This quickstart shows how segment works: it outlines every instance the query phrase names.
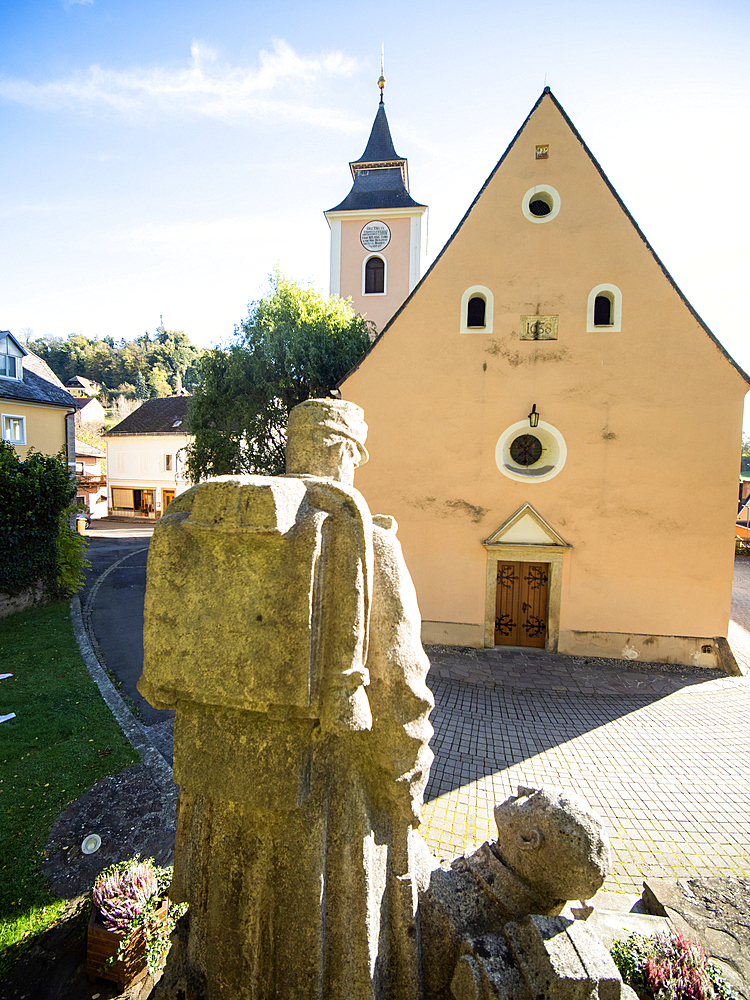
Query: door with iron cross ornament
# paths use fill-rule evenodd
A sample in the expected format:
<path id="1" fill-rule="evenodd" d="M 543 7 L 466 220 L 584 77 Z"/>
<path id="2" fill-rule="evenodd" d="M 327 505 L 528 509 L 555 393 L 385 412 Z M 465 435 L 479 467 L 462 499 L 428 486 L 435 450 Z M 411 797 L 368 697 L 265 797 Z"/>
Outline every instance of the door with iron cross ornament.
<path id="1" fill-rule="evenodd" d="M 549 563 L 498 562 L 495 632 L 495 645 L 545 648 L 548 618 Z"/>

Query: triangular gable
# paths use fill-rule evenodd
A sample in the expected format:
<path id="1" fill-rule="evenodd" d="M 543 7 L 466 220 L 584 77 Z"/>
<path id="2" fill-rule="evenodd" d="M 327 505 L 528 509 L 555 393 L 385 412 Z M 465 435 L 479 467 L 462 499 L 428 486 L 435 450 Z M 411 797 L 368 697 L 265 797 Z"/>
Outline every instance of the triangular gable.
<path id="1" fill-rule="evenodd" d="M 750 377 L 736 362 L 697 313 L 676 283 L 648 241 L 626 206 L 561 105 L 552 93 L 549 87 L 545 87 L 543 92 L 469 207 L 453 233 L 419 282 L 375 339 L 366 352 L 336 386 L 341 387 L 359 368 L 380 343 L 396 321 L 426 283 L 467 221 L 472 212 L 504 163 L 545 98 L 551 101 L 607 187 L 647 250 L 694 319 L 701 327 L 724 357 L 749 385 Z"/>
<path id="2" fill-rule="evenodd" d="M 560 547 L 570 548 L 569 544 L 546 522 L 531 505 L 527 502 L 513 514 L 483 543 L 485 546 L 501 544 L 516 545 L 552 545 Z"/>
<path id="3" fill-rule="evenodd" d="M 12 356 L 23 358 L 29 354 L 28 350 L 20 343 L 10 331 L 0 331 L 0 346 Z"/>

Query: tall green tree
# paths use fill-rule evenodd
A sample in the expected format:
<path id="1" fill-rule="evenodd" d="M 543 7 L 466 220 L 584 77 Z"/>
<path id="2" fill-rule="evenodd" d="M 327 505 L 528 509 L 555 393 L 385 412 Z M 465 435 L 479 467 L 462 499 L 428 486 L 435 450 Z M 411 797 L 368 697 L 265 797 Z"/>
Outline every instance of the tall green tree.
<path id="1" fill-rule="evenodd" d="M 349 303 L 337 298 L 325 299 L 311 287 L 304 287 L 287 278 L 278 269 L 271 274 L 268 296 L 250 305 L 248 316 L 235 331 L 235 341 L 226 351 L 217 349 L 207 352 L 200 363 L 201 381 L 189 407 L 189 426 L 195 442 L 187 449 L 187 466 L 193 483 L 209 476 L 236 473 L 278 474 L 284 470 L 285 432 L 289 411 L 304 399 L 327 395 L 370 345 L 370 323 L 354 313 Z"/>

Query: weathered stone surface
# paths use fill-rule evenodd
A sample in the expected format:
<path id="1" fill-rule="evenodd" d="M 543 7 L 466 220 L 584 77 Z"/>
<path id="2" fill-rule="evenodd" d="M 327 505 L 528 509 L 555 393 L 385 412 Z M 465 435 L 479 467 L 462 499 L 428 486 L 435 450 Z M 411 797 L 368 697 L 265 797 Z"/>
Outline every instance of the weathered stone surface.
<path id="1" fill-rule="evenodd" d="M 646 909 L 655 916 L 667 916 L 676 928 L 701 944 L 708 955 L 718 964 L 728 981 L 746 998 L 750 998 L 750 878 L 649 879 L 644 881 L 643 899 Z"/>
<path id="2" fill-rule="evenodd" d="M 290 415 L 287 477 L 224 477 L 204 483 L 179 496 L 156 527 L 149 555 L 143 673 L 139 688 L 152 704 L 175 706 L 174 774 L 181 787 L 172 897 L 191 903 L 159 987 L 159 995 L 184 1000 L 225 998 L 317 1000 L 415 1000 L 421 993 L 417 891 L 427 883 L 432 862 L 416 830 L 431 758 L 429 712 L 434 702 L 424 682 L 429 664 L 420 643 L 420 613 L 391 518 L 371 516 L 361 495 L 351 486 L 354 469 L 366 456 L 362 410 L 339 400 L 309 400 Z"/>
<path id="3" fill-rule="evenodd" d="M 535 790 L 519 786 L 518 793 L 497 806 L 498 842 L 482 845 L 476 852 L 432 873 L 429 887 L 420 897 L 426 994 L 435 1000 L 457 995 L 474 996 L 505 996 L 498 969 L 504 968 L 493 951 L 506 946 L 488 946 L 488 942 L 501 940 L 507 924 L 512 921 L 520 928 L 514 941 L 519 950 L 513 961 L 518 968 L 526 930 L 535 949 L 540 926 L 522 921 L 534 914 L 533 920 L 556 916 L 569 898 L 589 898 L 600 888 L 609 869 L 609 844 L 601 823 L 581 799 L 552 789 Z M 584 994 L 589 981 L 606 983 L 613 967 L 600 943 L 582 927 L 582 942 L 591 941 L 591 969 L 580 974 Z M 558 944 L 571 955 L 578 954 L 569 934 Z M 535 996 L 540 988 L 536 981 L 528 987 Z"/>

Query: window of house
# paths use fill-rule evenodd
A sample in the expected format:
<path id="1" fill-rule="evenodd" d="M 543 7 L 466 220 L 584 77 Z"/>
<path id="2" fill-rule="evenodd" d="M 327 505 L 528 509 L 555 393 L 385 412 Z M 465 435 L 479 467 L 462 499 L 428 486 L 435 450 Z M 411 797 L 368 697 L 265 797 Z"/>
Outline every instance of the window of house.
<path id="1" fill-rule="evenodd" d="M 587 332 L 605 331 L 621 332 L 622 305 L 622 294 L 619 288 L 613 284 L 604 283 L 594 287 L 589 294 L 587 306 Z"/>
<path id="2" fill-rule="evenodd" d="M 14 445 L 26 445 L 25 417 L 19 416 L 2 414 L 2 436 L 3 440 Z"/>
<path id="3" fill-rule="evenodd" d="M 125 472 L 125 454 L 119 451 L 116 455 L 116 470 L 119 472 Z"/>
<path id="4" fill-rule="evenodd" d="M 468 301 L 467 316 L 467 327 L 472 328 L 485 327 L 485 317 L 486 305 L 484 297 L 479 295 L 475 295 Z"/>
<path id="5" fill-rule="evenodd" d="M 148 472 L 148 453 L 139 453 L 139 468 L 140 472 Z"/>
<path id="6" fill-rule="evenodd" d="M 0 377 L 22 380 L 22 361 L 23 353 L 11 337 L 6 336 L 0 339 Z"/>
<path id="7" fill-rule="evenodd" d="M 165 471 L 173 471 L 173 456 L 170 454 L 166 454 L 164 457 L 164 465 Z"/>
<path id="8" fill-rule="evenodd" d="M 493 312 L 494 302 L 493 295 L 489 288 L 477 285 L 467 288 L 463 294 L 461 300 L 460 333 L 492 333 L 493 327 Z"/>
<path id="9" fill-rule="evenodd" d="M 382 294 L 385 290 L 385 262 L 381 257 L 373 256 L 368 259 L 365 264 L 364 287 L 364 294 Z"/>

